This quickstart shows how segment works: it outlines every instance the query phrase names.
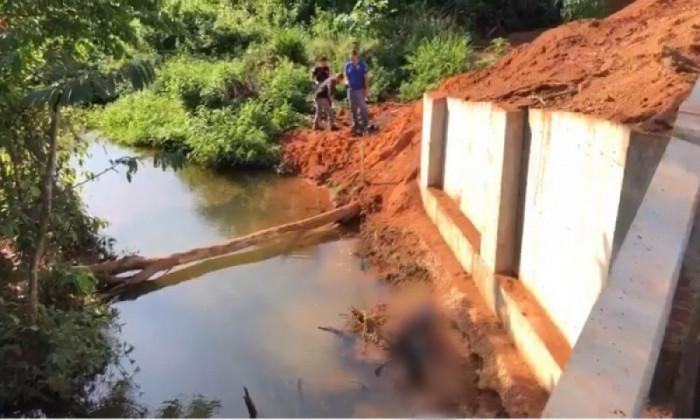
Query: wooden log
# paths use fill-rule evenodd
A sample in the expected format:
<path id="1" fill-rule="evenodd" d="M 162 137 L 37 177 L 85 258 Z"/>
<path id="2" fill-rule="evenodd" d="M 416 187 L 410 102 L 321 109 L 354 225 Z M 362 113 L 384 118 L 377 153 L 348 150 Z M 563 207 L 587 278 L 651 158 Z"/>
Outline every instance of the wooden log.
<path id="1" fill-rule="evenodd" d="M 213 272 L 241 265 L 250 264 L 283 255 L 289 250 L 290 242 L 288 238 L 284 237 L 263 246 L 201 261 L 180 269 L 175 270 L 124 290 L 111 289 L 106 297 L 118 297 L 120 301 L 131 301 L 155 291 L 180 284 L 184 282 L 200 278 Z M 293 247 L 304 247 L 321 244 L 338 238 L 338 233 L 331 229 L 321 228 L 302 233 L 302 237 L 293 243 Z"/>
<path id="2" fill-rule="evenodd" d="M 130 277 L 112 277 L 112 282 L 122 282 L 128 284 L 133 284 L 148 280 L 154 275 L 160 272 L 178 266 L 235 252 L 291 232 L 304 232 L 331 223 L 345 221 L 359 215 L 362 207 L 358 201 L 309 218 L 263 230 L 208 247 L 195 248 L 190 250 L 161 257 L 147 258 L 139 256 L 133 256 L 79 268 L 91 270 L 94 274 L 113 276 L 133 271 L 139 271 Z"/>

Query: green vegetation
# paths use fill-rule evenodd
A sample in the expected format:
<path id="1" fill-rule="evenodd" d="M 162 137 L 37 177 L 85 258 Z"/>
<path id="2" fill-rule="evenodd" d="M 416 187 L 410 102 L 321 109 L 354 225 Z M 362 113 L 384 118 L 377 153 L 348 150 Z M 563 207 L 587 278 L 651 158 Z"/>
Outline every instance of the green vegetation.
<path id="1" fill-rule="evenodd" d="M 167 24 L 142 29 L 135 53 L 159 63 L 155 82 L 145 93 L 125 92 L 116 102 L 90 113 L 88 123 L 111 139 L 126 145 L 147 146 L 184 152 L 191 161 L 214 167 L 274 167 L 279 159 L 279 133 L 307 123 L 312 110 L 310 68 L 318 57 L 328 56 L 333 72 L 341 71 L 351 49 L 357 47 L 370 66 L 370 100 L 416 100 L 424 91 L 435 88 L 443 78 L 486 64 L 507 51 L 502 42 L 491 48 L 487 59 L 475 60 L 472 38 L 501 29 L 530 29 L 558 21 L 558 11 L 546 0 L 515 1 L 457 0 L 446 4 L 437 1 L 359 0 L 353 3 L 324 0 L 298 0 L 291 2 L 279 0 L 164 0 L 163 9 Z M 344 100 L 345 92 L 341 86 L 335 99 Z"/>
<path id="2" fill-rule="evenodd" d="M 86 415 L 90 405 L 89 384 L 102 377 L 109 365 L 125 376 L 129 372 L 119 369 L 120 361 L 127 361 L 129 349 L 115 338 L 117 327 L 115 313 L 97 296 L 97 283 L 90 274 L 69 268 L 75 264 L 104 257 L 109 251 L 110 242 L 98 235 L 105 223 L 86 215 L 76 189 L 80 176 L 68 162 L 81 156 L 85 145 L 71 135 L 70 113 L 63 112 L 81 104 L 109 100 L 120 92 L 140 89 L 152 79 L 153 71 L 149 65 L 128 60 L 127 48 L 138 40 L 133 21 L 152 21 L 158 13 L 157 3 L 143 0 L 122 3 L 120 7 L 107 7 L 102 0 L 67 1 L 26 0 L 19 2 L 4 2 L 0 9 L 0 49 L 4 54 L 0 62 L 0 153 L 0 359 L 0 416 L 67 416 Z"/>
<path id="3" fill-rule="evenodd" d="M 436 88 L 444 77 L 467 71 L 471 65 L 472 51 L 469 39 L 462 36 L 450 35 L 439 35 L 434 38 L 423 41 L 407 58 L 407 63 L 405 67 L 409 75 L 409 79 L 400 86 L 400 98 L 407 100 L 419 98 L 426 91 Z"/>
<path id="4" fill-rule="evenodd" d="M 562 15 L 563 19 L 568 21 L 589 18 L 599 18 L 604 17 L 607 12 L 607 0 L 564 0 L 563 2 Z"/>

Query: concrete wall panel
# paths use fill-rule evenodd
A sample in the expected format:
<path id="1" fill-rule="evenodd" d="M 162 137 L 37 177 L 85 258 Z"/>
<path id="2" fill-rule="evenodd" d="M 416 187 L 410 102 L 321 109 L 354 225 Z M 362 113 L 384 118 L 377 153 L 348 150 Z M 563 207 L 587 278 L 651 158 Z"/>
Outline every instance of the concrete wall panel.
<path id="1" fill-rule="evenodd" d="M 524 121 L 524 113 L 518 110 L 508 111 L 489 103 L 474 103 L 448 97 L 443 178 L 443 191 L 458 204 L 461 211 L 481 234 L 480 255 L 495 273 L 512 274 L 515 270 L 515 244 L 518 185 Z"/>
<path id="2" fill-rule="evenodd" d="M 608 271 L 624 174 L 624 167 L 630 135 L 628 129 L 621 125 L 595 119 L 578 114 L 530 110 L 529 119 L 531 138 L 524 208 L 524 220 L 520 258 L 519 277 L 551 316 L 553 321 L 571 344 L 575 343 L 592 307 L 604 285 Z"/>
<path id="3" fill-rule="evenodd" d="M 595 304 L 554 391 L 551 395 L 543 417 L 565 418 L 640 417 L 649 392 L 683 259 L 698 205 L 698 192 L 700 188 L 700 148 L 688 142 L 672 138 L 667 148 L 624 240 L 610 274 L 607 286 Z"/>

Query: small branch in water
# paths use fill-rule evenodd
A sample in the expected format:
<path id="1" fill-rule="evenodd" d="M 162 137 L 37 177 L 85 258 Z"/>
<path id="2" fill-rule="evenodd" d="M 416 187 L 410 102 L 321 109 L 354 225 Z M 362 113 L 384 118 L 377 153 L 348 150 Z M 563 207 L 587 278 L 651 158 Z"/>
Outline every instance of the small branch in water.
<path id="1" fill-rule="evenodd" d="M 299 401 L 299 416 L 303 418 L 306 410 L 305 409 L 305 402 L 302 387 L 302 379 L 298 377 L 297 386 Z"/>
<path id="2" fill-rule="evenodd" d="M 344 336 L 348 334 L 338 329 L 331 327 L 318 326 L 317 328 L 320 330 L 331 333 L 338 336 Z"/>
<path id="3" fill-rule="evenodd" d="M 374 370 L 375 376 L 379 377 L 381 374 L 384 368 L 388 366 L 392 361 L 390 360 L 380 365 Z"/>
<path id="4" fill-rule="evenodd" d="M 249 414 L 249 418 L 257 418 L 258 413 L 255 405 L 250 397 L 248 389 L 244 386 L 244 396 L 243 398 L 247 409 Z"/>
<path id="5" fill-rule="evenodd" d="M 113 161 L 112 165 L 104 169 L 100 172 L 91 176 L 80 182 L 72 186 L 71 189 L 74 190 L 83 185 L 96 180 L 107 173 L 112 171 L 119 172 L 115 169 L 119 166 L 125 165 L 128 160 L 134 160 L 140 162 L 146 157 L 142 156 L 124 156 L 117 159 Z"/>

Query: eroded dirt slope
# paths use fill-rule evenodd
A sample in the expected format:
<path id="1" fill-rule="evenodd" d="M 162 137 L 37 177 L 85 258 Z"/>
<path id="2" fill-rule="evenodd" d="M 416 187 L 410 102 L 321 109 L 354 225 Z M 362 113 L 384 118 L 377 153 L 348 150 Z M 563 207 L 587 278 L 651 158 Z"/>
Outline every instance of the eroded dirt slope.
<path id="1" fill-rule="evenodd" d="M 571 23 L 545 32 L 531 43 L 517 48 L 506 57 L 488 68 L 450 78 L 441 85 L 440 90 L 470 100 L 500 102 L 520 106 L 541 107 L 580 112 L 625 123 L 644 123 L 644 131 L 665 131 L 669 129 L 680 101 L 686 97 L 698 73 L 683 71 L 672 64 L 672 58 L 664 56 L 664 47 L 670 48 L 697 62 L 700 57 L 700 2 L 691 0 L 638 0 L 630 6 L 605 19 Z"/>

